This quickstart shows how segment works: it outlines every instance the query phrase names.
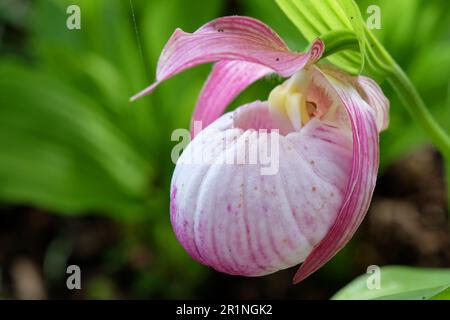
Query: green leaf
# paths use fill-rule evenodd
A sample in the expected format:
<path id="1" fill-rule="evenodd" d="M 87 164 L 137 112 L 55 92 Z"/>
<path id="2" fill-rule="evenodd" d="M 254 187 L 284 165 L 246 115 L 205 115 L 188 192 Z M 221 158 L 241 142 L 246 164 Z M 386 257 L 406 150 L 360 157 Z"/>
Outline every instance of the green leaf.
<path id="1" fill-rule="evenodd" d="M 450 300 L 450 288 L 447 287 L 445 290 L 443 290 L 430 298 L 430 300 Z"/>
<path id="2" fill-rule="evenodd" d="M 380 289 L 369 289 L 367 285 L 367 280 L 374 274 L 365 274 L 358 277 L 336 293 L 331 299 L 342 300 L 357 299 L 361 300 L 372 299 L 421 299 L 442 298 L 447 293 L 450 286 L 450 269 L 433 269 L 417 268 L 398 266 L 388 266 L 380 268 Z"/>
<path id="3" fill-rule="evenodd" d="M 438 286 L 438 287 L 422 289 L 402 292 L 397 294 L 382 296 L 373 300 L 439 300 L 446 296 L 446 292 L 448 293 L 449 286 Z"/>

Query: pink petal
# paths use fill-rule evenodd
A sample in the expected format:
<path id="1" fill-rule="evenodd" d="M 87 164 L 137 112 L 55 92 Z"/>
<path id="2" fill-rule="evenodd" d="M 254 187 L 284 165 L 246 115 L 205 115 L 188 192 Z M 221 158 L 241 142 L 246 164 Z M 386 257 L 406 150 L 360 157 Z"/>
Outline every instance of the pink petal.
<path id="1" fill-rule="evenodd" d="M 313 66 L 313 80 L 327 86 L 327 92 L 335 99 L 340 99 L 347 111 L 352 130 L 353 142 L 353 158 L 351 171 L 341 207 L 333 224 L 326 235 L 305 260 L 293 279 L 294 283 L 300 282 L 327 262 L 349 241 L 362 221 L 367 211 L 375 185 L 378 167 L 378 131 L 373 109 L 362 99 L 355 88 L 350 85 L 351 81 L 341 81 L 347 77 L 342 73 L 340 77 L 334 77 Z"/>
<path id="2" fill-rule="evenodd" d="M 389 120 L 389 100 L 386 98 L 381 89 L 375 81 L 367 77 L 362 76 L 358 76 L 356 79 L 358 84 L 360 88 L 363 93 L 362 96 L 366 101 L 375 111 L 375 115 L 379 131 L 385 130 L 388 126 Z"/>
<path id="3" fill-rule="evenodd" d="M 223 60 L 236 60 L 249 62 L 266 66 L 281 75 L 287 77 L 304 67 L 308 63 L 312 63 L 318 60 L 322 54 L 324 46 L 321 40 L 314 41 L 308 53 L 295 53 L 290 50 L 274 31 L 260 21 L 248 17 L 234 16 L 217 18 L 203 26 L 193 33 L 187 33 L 179 29 L 174 32 L 163 50 L 158 63 L 156 83 L 131 98 L 134 100 L 149 93 L 161 82 L 191 67 L 201 64 Z"/>
<path id="4" fill-rule="evenodd" d="M 212 71 L 201 92 L 192 119 L 194 121 L 202 121 L 202 127 L 206 127 L 220 116 L 231 101 L 242 91 L 251 84 L 262 77 L 272 72 L 270 68 L 257 64 L 242 61 L 224 60 L 215 64 Z M 193 134 L 191 125 L 191 133 Z"/>
<path id="5" fill-rule="evenodd" d="M 177 238 L 191 256 L 201 262 L 225 273 L 252 276 L 262 275 L 293 266 L 304 260 L 327 233 L 341 208 L 352 163 L 352 144 L 348 129 L 342 129 L 314 118 L 298 132 L 294 131 L 284 136 L 273 134 L 279 137 L 279 172 L 273 175 L 261 175 L 261 163 L 229 164 L 191 163 L 185 162 L 191 151 L 202 148 L 208 159 L 222 160 L 232 153 L 259 142 L 258 129 L 275 129 L 274 119 L 270 118 L 267 102 L 255 102 L 224 115 L 198 134 L 183 153 L 176 166 L 171 185 L 171 221 Z M 223 148 L 223 142 L 232 144 Z"/>

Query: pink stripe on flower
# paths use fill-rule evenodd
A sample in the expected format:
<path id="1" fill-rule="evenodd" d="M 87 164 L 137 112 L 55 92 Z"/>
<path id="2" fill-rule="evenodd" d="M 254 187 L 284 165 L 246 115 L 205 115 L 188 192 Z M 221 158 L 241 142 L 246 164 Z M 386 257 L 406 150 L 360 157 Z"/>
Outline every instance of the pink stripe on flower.
<path id="1" fill-rule="evenodd" d="M 353 164 L 342 207 L 339 212 L 334 223 L 324 238 L 314 249 L 299 269 L 294 278 L 294 283 L 298 283 L 319 268 L 334 256 L 351 238 L 362 221 L 367 211 L 375 185 L 378 168 L 378 132 L 373 112 L 370 107 L 359 95 L 355 88 L 350 85 L 328 75 L 316 68 L 315 76 L 329 83 L 328 89 L 342 102 L 348 113 L 352 129 L 353 143 Z M 352 78 L 348 77 L 349 83 Z"/>

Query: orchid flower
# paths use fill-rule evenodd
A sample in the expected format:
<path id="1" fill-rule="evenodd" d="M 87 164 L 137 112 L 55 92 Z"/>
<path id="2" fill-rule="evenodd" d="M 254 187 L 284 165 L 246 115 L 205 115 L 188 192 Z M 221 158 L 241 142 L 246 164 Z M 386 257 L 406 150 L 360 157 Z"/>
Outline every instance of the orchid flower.
<path id="1" fill-rule="evenodd" d="M 294 283 L 298 283 L 326 263 L 350 240 L 366 214 L 374 190 L 378 167 L 379 145 L 379 132 L 387 127 L 389 103 L 376 82 L 364 76 L 351 76 L 331 66 L 317 64 L 324 50 L 324 43 L 317 38 L 306 53 L 292 52 L 275 32 L 262 22 L 248 17 L 233 16 L 219 18 L 206 24 L 193 33 L 186 33 L 179 29 L 174 32 L 162 52 L 157 66 L 157 81 L 132 99 L 148 94 L 161 82 L 191 67 L 205 63 L 216 62 L 200 94 L 192 119 L 208 126 L 201 132 L 206 141 L 197 134 L 184 152 L 200 144 L 217 158 L 228 151 L 216 149 L 223 137 L 216 132 L 229 133 L 235 140 L 256 143 L 258 129 L 273 130 L 280 140 L 279 170 L 276 174 L 264 176 L 259 173 L 259 164 L 231 165 L 188 165 L 182 163 L 183 153 L 177 164 L 171 183 L 171 221 L 178 240 L 194 259 L 219 271 L 233 275 L 262 276 L 303 263 L 294 277 Z M 226 114 L 222 114 L 231 101 L 249 85 L 270 73 L 275 73 L 288 80 L 273 89 L 266 101 L 255 101 Z"/>

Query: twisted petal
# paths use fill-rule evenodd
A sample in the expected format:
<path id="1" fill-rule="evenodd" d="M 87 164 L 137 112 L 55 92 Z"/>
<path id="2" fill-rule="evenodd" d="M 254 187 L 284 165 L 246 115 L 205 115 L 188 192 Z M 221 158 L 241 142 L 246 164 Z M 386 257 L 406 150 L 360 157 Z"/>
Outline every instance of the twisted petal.
<path id="1" fill-rule="evenodd" d="M 319 59 L 323 51 L 323 44 L 321 40 L 316 40 L 307 53 L 296 53 L 291 51 L 276 33 L 260 21 L 248 17 L 230 16 L 216 19 L 206 24 L 193 33 L 187 33 L 179 29 L 174 32 L 163 50 L 158 63 L 156 82 L 131 98 L 133 100 L 149 93 L 161 82 L 191 67 L 201 64 L 225 60 L 239 60 L 262 65 L 285 77 L 290 76 L 308 63 L 312 63 Z"/>
<path id="2" fill-rule="evenodd" d="M 339 99 L 345 107 L 351 125 L 353 146 L 351 170 L 340 210 L 334 222 L 325 236 L 306 259 L 294 277 L 294 283 L 298 283 L 326 263 L 350 240 L 365 216 L 374 190 L 378 166 L 378 130 L 374 111 L 358 93 L 352 85 L 349 77 L 347 82 L 341 81 L 347 77 L 343 74 L 338 78 L 314 68 L 313 78 L 324 86 L 326 86 L 327 92 L 333 99 Z"/>

